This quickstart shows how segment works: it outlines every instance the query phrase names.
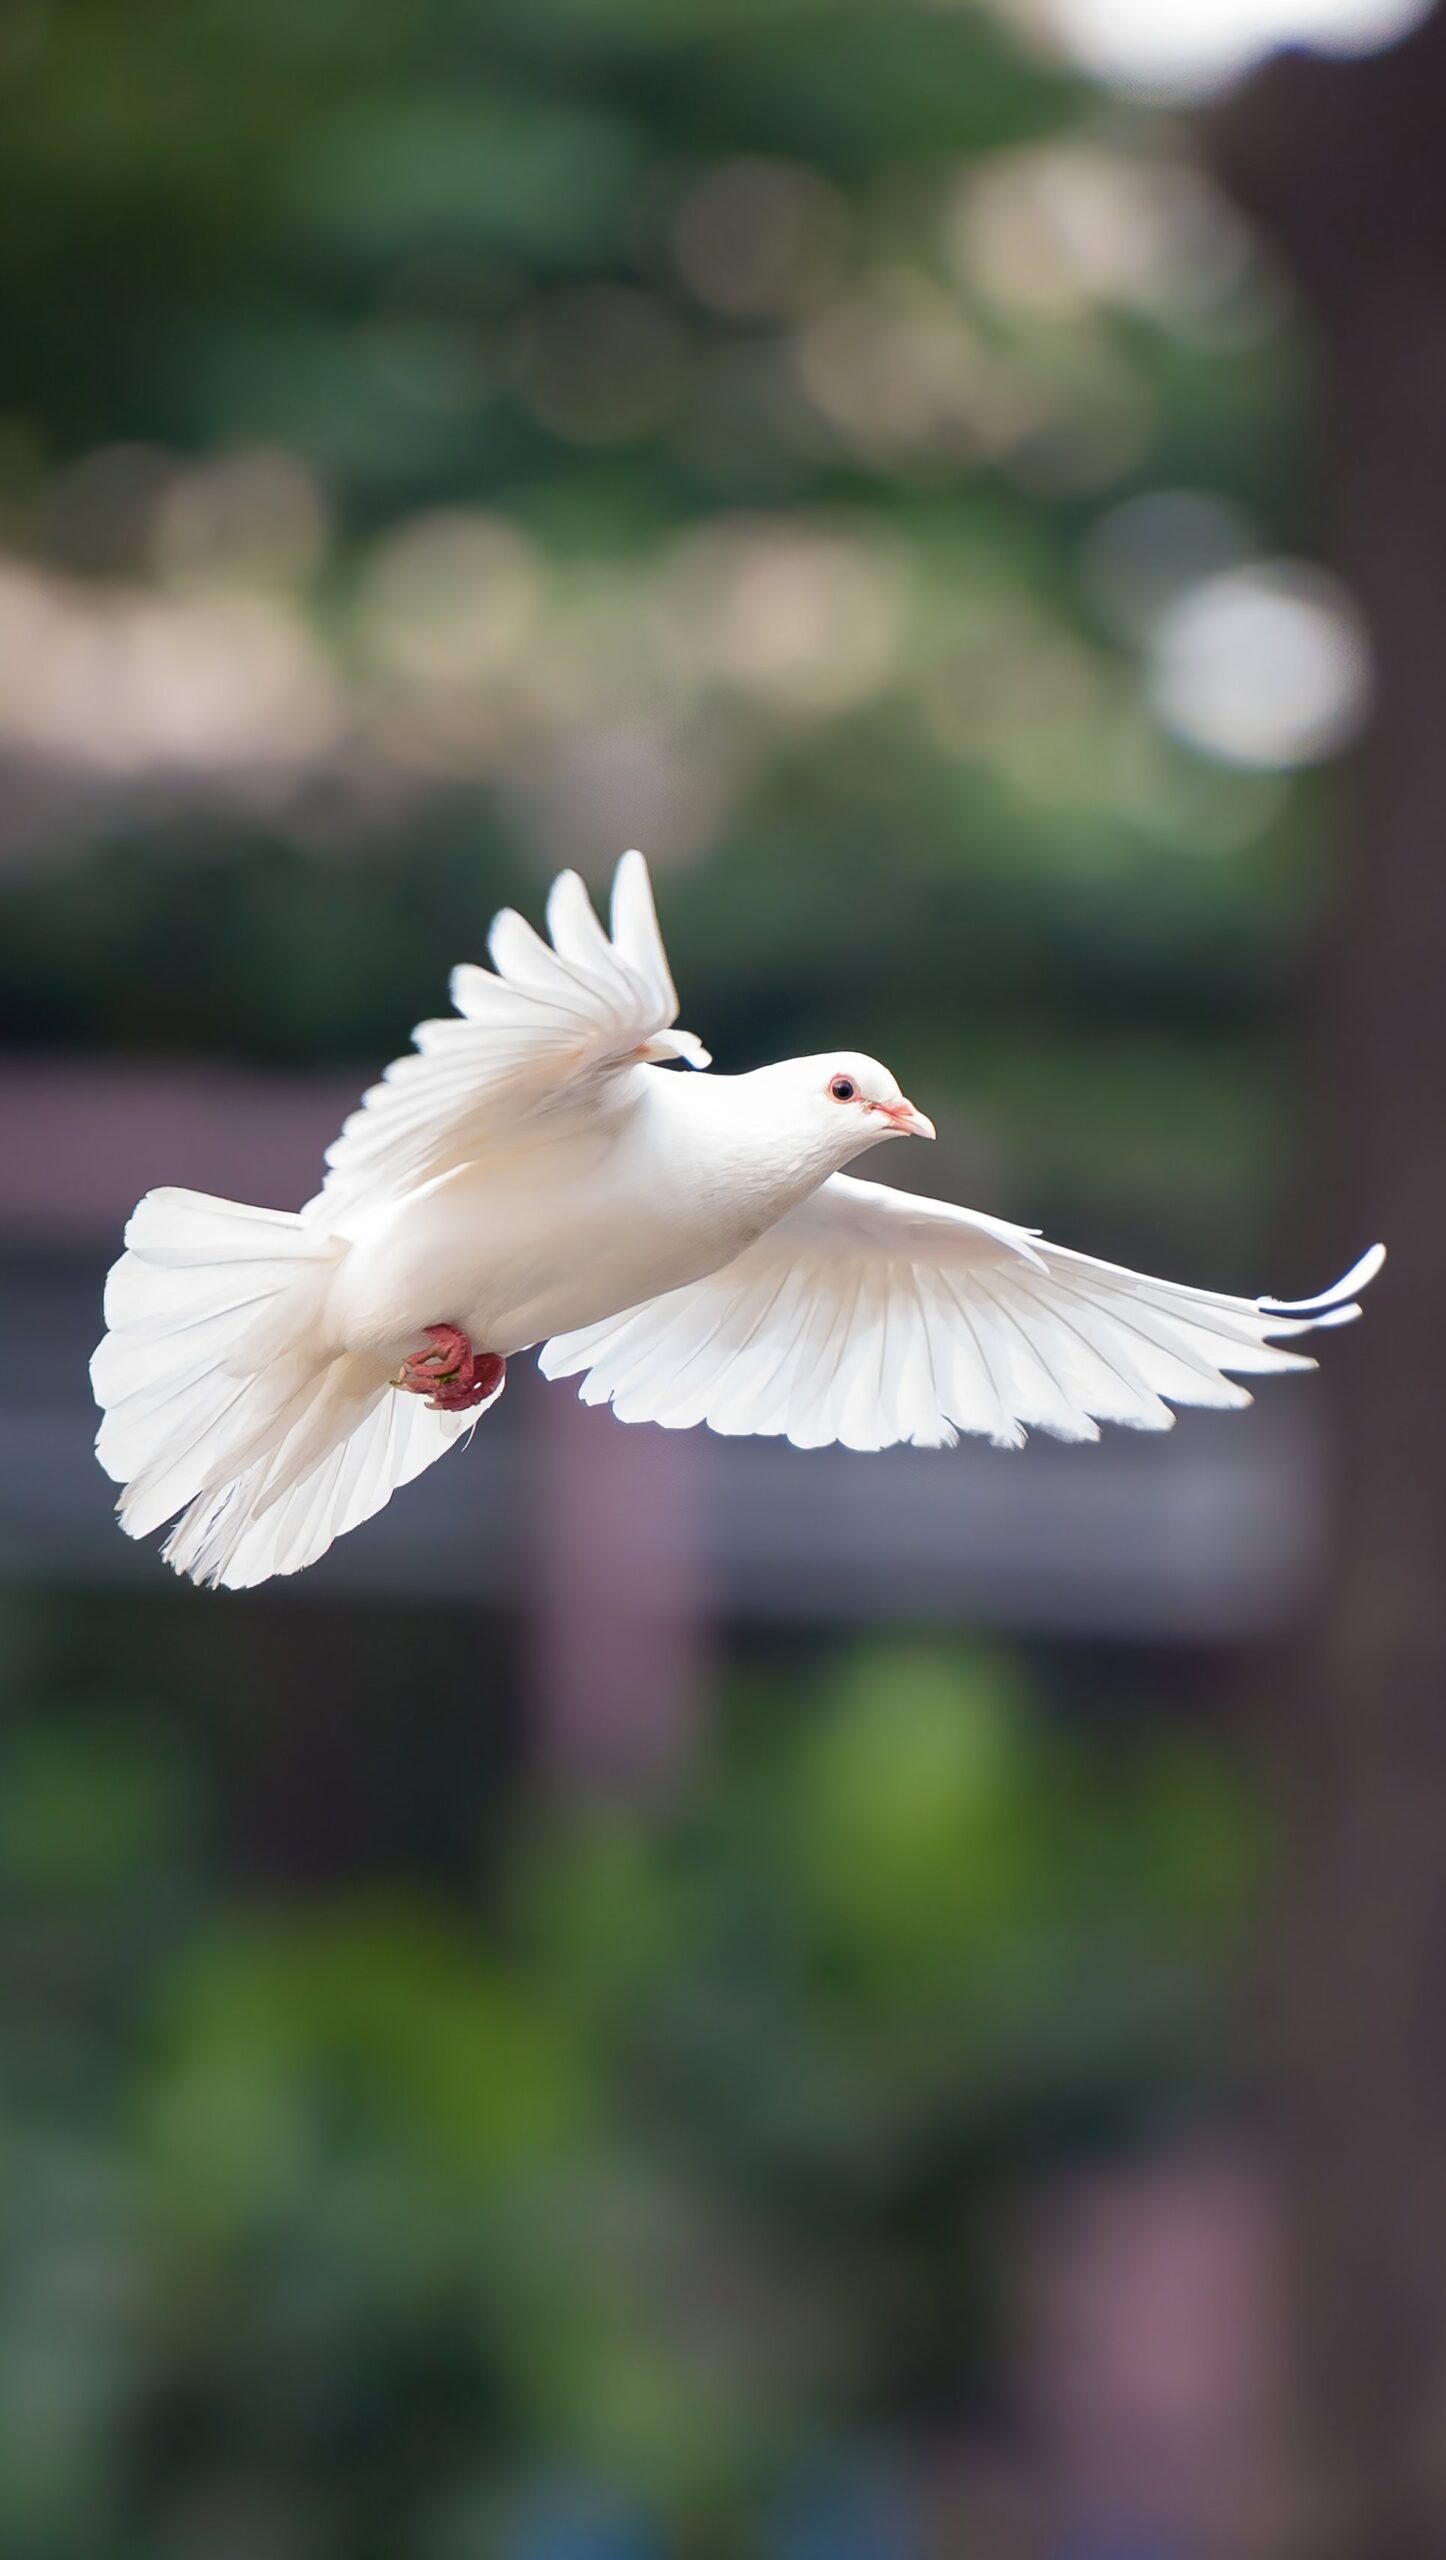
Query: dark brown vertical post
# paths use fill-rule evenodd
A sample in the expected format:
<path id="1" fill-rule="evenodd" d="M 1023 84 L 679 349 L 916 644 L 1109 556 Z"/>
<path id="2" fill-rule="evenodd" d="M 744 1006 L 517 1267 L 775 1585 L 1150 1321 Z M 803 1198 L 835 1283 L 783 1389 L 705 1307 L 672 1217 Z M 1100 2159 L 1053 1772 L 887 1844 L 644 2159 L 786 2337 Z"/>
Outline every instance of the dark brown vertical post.
<path id="1" fill-rule="evenodd" d="M 538 1720 L 536 1754 L 557 1783 L 631 1792 L 665 1784 L 693 1742 L 707 1686 L 711 1615 L 704 1583 L 700 1435 L 620 1424 L 607 1410 L 583 1407 L 574 1380 L 537 1388 L 527 1410 L 534 1502 L 533 1708 Z"/>
<path id="2" fill-rule="evenodd" d="M 1335 1241 L 1387 1237 L 1394 1258 L 1356 1338 L 1335 1346 L 1326 1381 L 1335 1423 L 1336 1571 L 1283 1673 L 1272 1743 L 1288 1831 L 1274 2053 L 1279 2154 L 1294 2262 L 1306 2493 L 1285 2543 L 1311 2560 L 1439 2560 L 1446 2551 L 1446 18 L 1439 13 L 1396 50 L 1354 63 L 1290 58 L 1274 63 L 1216 118 L 1211 140 L 1224 181 L 1272 235 L 1297 275 L 1321 338 L 1323 406 L 1341 561 L 1370 618 L 1380 697 L 1353 808 L 1345 919 L 1326 1024 Z"/>

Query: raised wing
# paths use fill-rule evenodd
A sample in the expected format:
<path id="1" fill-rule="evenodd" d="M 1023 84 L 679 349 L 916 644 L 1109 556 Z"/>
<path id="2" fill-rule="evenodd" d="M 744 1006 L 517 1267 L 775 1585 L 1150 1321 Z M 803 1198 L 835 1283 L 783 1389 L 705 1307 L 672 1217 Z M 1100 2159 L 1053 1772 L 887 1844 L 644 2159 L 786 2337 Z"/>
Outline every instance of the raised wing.
<path id="1" fill-rule="evenodd" d="M 1178 1287 L 1045 1243 L 1035 1233 L 958 1208 L 837 1175 L 724 1270 L 612 1319 L 549 1341 L 539 1363 L 549 1378 L 585 1373 L 582 1400 L 610 1404 L 621 1419 L 681 1428 L 704 1422 L 720 1433 L 779 1435 L 804 1448 L 837 1442 L 854 1449 L 952 1445 L 961 1430 L 1015 1448 L 1032 1428 L 1066 1440 L 1097 1440 L 1102 1421 L 1153 1431 L 1172 1427 L 1171 1404 L 1240 1407 L 1252 1399 L 1231 1377 L 1315 1365 L 1273 1343 L 1357 1316 L 1351 1294 L 1373 1278 L 1385 1256 L 1378 1246 L 1323 1297 L 1293 1305 Z"/>
<path id="2" fill-rule="evenodd" d="M 556 879 L 546 907 L 550 946 L 512 909 L 499 913 L 488 936 L 492 970 L 466 963 L 453 972 L 450 990 L 455 1016 L 421 1023 L 413 1033 L 414 1050 L 389 1065 L 327 1152 L 327 1180 L 306 1214 L 330 1221 L 352 1208 L 403 1194 L 482 1150 L 497 1131 L 538 1110 L 593 1101 L 608 1075 L 627 1061 L 680 1059 L 705 1068 L 710 1056 L 693 1034 L 675 1029 L 678 1001 L 659 930 L 646 863 L 631 850 L 617 866 L 608 939 L 579 877 L 569 870 Z"/>

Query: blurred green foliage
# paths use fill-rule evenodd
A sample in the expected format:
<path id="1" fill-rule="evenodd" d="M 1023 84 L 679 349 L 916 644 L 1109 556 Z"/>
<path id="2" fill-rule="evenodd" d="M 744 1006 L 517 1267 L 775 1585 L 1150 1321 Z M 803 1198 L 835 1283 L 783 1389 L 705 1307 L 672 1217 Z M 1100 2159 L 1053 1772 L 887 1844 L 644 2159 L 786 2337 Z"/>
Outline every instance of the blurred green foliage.
<path id="1" fill-rule="evenodd" d="M 1220 2080 L 1214 2023 L 1233 1948 L 1252 1917 L 1258 1856 L 1247 1796 L 1218 1747 L 1132 1723 L 1110 1732 L 1055 1722 L 1017 1667 L 957 1646 L 881 1645 L 824 1659 L 802 1677 L 737 1673 L 715 1741 L 667 1806 L 524 1800 L 505 1842 L 457 1895 L 403 1884 L 238 1903 L 203 1851 L 217 1812 L 214 1737 L 191 1713 L 98 1719 L 75 1682 L 75 1647 L 32 1639 L 33 1716 L 11 1723 L 0 1758 L 0 1966 L 6 2086 L 0 2303 L 0 2542 L 41 2559 L 494 2553 L 548 2484 L 580 2483 L 657 2523 L 670 2553 L 745 2554 L 802 2464 L 982 2391 L 999 2341 L 1000 2271 L 1022 2173 L 1151 2131 Z"/>
<path id="2" fill-rule="evenodd" d="M 1277 286 L 1164 125 L 1110 106 L 1018 35 L 1004 2 L 528 0 L 528 6 L 175 0 L 33 2 L 0 32 L 0 134 L 9 216 L 0 245 L 0 543 L 47 586 L 15 590 L 14 669 L 45 647 L 77 670 L 12 715 L 36 752 L 0 864 L 0 1015 L 11 1038 L 358 1064 L 393 1052 L 505 894 L 530 900 L 564 859 L 598 877 L 635 837 L 658 859 L 679 981 L 725 1065 L 844 1037 L 907 1058 L 909 1086 L 971 1115 L 973 1157 L 1011 1204 L 1144 1245 L 1209 1234 L 1225 1281 L 1270 1188 L 1269 1023 L 1319 903 L 1310 800 L 1277 776 L 1228 769 L 1168 740 L 1142 702 L 1137 644 L 1102 602 L 1097 536 L 1141 490 L 1206 489 L 1272 542 L 1309 542 L 1309 504 L 1292 451 L 1294 359 Z M 75 627 L 35 626 L 59 596 Z"/>

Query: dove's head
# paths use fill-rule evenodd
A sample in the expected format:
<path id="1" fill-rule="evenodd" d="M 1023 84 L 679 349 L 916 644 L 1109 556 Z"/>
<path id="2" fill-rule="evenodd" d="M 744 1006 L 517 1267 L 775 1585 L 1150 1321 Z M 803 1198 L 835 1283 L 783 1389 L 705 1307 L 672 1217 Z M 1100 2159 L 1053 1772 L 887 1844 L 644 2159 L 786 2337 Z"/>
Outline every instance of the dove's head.
<path id="1" fill-rule="evenodd" d="M 861 1053 L 828 1052 L 766 1068 L 747 1081 L 767 1088 L 771 1114 L 790 1128 L 810 1157 L 836 1168 L 886 1138 L 910 1135 L 934 1138 L 934 1124 L 904 1096 L 896 1079 L 879 1061 Z"/>

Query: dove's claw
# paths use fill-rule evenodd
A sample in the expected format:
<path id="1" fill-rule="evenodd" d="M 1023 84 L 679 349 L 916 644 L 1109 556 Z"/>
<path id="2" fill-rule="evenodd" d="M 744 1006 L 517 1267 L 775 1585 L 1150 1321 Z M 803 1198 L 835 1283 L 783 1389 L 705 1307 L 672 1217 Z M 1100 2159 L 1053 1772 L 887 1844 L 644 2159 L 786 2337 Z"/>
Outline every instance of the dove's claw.
<path id="1" fill-rule="evenodd" d="M 491 1403 L 500 1391 L 505 1379 L 505 1360 L 496 1353 L 473 1354 L 470 1364 L 471 1375 L 459 1374 L 452 1380 L 438 1383 L 428 1400 L 432 1408 L 451 1412 L 468 1410 Z"/>
<path id="2" fill-rule="evenodd" d="M 425 1328 L 429 1346 L 426 1350 L 412 1354 L 404 1362 L 398 1382 L 418 1393 L 437 1385 L 453 1383 L 465 1373 L 470 1374 L 474 1356 L 470 1339 L 462 1329 L 452 1324 L 436 1324 Z"/>
<path id="3" fill-rule="evenodd" d="M 426 1395 L 433 1410 L 465 1411 L 492 1401 L 505 1380 L 505 1360 L 498 1354 L 475 1351 L 466 1333 L 452 1323 L 427 1326 L 428 1349 L 408 1356 L 393 1383 L 403 1391 Z"/>

